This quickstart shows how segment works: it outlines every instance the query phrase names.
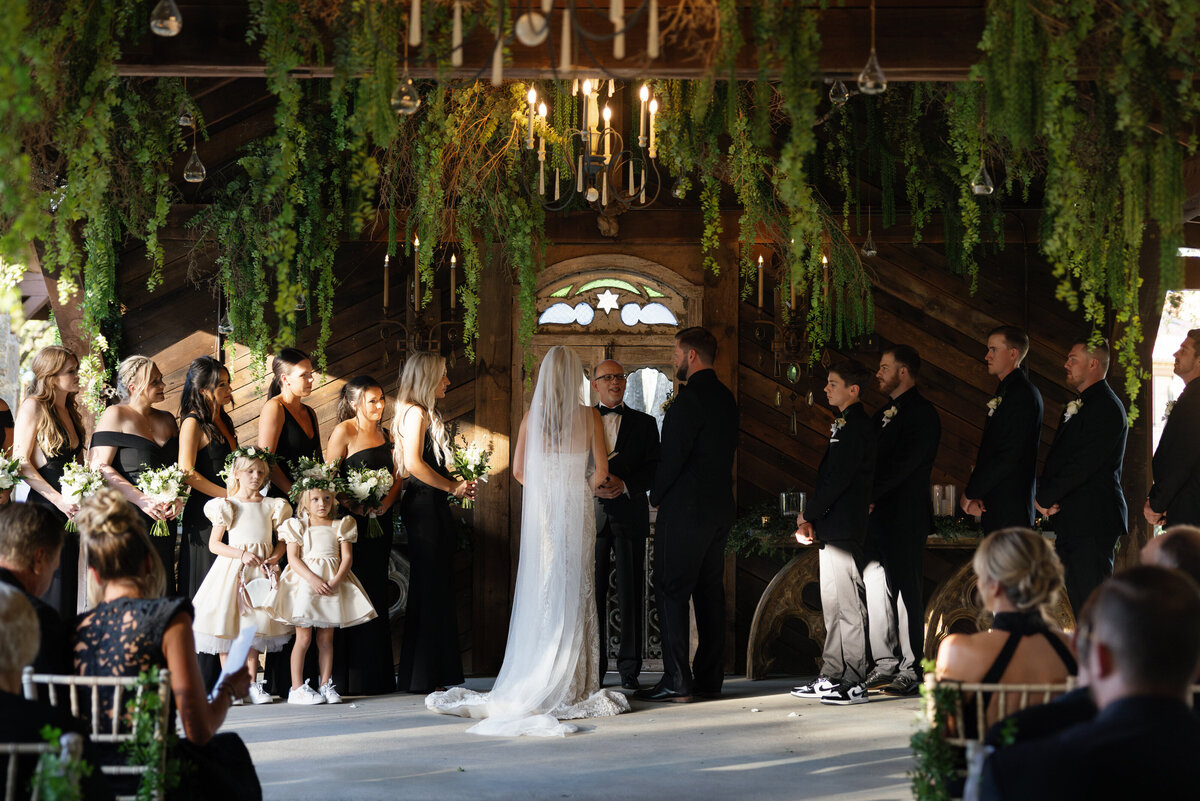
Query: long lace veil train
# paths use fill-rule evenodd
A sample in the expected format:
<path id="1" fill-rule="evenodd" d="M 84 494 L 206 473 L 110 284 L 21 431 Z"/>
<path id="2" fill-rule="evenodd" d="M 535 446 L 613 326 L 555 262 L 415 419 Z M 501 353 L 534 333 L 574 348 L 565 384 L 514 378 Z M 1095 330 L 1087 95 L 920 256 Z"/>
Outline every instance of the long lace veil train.
<path id="1" fill-rule="evenodd" d="M 568 347 L 553 347 L 543 361 L 525 427 L 525 471 L 519 563 L 505 659 L 492 691 L 482 694 L 459 688 L 428 696 L 426 705 L 435 711 L 483 719 L 468 731 L 478 734 L 560 736 L 576 729 L 561 719 L 615 715 L 630 708 L 621 693 L 599 691 L 593 577 L 595 529 L 593 505 L 587 482 L 590 448 L 590 410 L 580 404 L 580 387 L 584 376 L 580 360 Z"/>

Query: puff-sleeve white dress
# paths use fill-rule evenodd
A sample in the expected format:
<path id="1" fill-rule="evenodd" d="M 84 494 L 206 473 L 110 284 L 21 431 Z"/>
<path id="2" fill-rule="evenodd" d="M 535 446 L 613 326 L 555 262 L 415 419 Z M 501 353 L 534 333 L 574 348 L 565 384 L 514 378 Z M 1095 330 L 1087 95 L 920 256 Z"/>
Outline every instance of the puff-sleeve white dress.
<path id="1" fill-rule="evenodd" d="M 376 612 L 359 581 L 351 571 L 347 573 L 330 596 L 317 595 L 309 583 L 289 565 L 281 576 L 275 602 L 276 618 L 293 626 L 324 628 L 343 628 L 357 625 L 377 617 Z M 358 531 L 354 518 L 348 515 L 329 525 L 310 525 L 307 520 L 292 518 L 286 521 L 280 529 L 280 537 L 286 542 L 299 546 L 301 560 L 315 574 L 327 582 L 337 574 L 341 560 L 341 543 L 355 543 Z"/>
<path id="2" fill-rule="evenodd" d="M 276 619 L 273 608 L 269 606 L 254 607 L 246 616 L 239 613 L 238 590 L 243 566 L 240 560 L 221 555 L 217 557 L 193 599 L 195 617 L 193 626 L 197 652 L 208 653 L 226 653 L 242 627 L 252 621 L 258 626 L 253 648 L 261 652 L 279 651 L 292 635 L 292 628 Z M 203 506 L 206 517 L 216 526 L 225 527 L 227 544 L 238 550 L 246 549 L 263 559 L 273 551 L 273 532 L 291 517 L 291 508 L 285 499 L 265 498 L 262 502 L 248 503 L 230 499 L 212 499 Z M 256 566 L 246 566 L 244 577 L 245 582 L 268 577 L 266 572 Z"/>

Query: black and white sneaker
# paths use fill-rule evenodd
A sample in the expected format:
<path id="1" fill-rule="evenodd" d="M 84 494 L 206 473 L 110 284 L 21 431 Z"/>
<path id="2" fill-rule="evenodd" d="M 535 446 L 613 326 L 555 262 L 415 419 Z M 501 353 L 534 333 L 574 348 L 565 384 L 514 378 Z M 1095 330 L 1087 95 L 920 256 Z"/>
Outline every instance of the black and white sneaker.
<path id="1" fill-rule="evenodd" d="M 807 684 L 795 687 L 791 691 L 792 695 L 799 698 L 822 698 L 834 691 L 840 684 L 827 677 L 822 676 Z"/>
<path id="2" fill-rule="evenodd" d="M 854 705 L 868 702 L 867 689 L 863 683 L 841 683 L 835 687 L 833 691 L 821 698 L 822 704 L 839 705 Z"/>

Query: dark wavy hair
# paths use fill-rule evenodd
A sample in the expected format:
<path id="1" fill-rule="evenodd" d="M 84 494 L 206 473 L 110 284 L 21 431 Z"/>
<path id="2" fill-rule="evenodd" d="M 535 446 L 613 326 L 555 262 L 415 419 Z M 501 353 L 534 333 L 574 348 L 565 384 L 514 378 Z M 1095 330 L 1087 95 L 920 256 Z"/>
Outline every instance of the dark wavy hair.
<path id="1" fill-rule="evenodd" d="M 369 389 L 376 388 L 382 392 L 382 385 L 371 376 L 359 375 L 348 381 L 342 388 L 338 403 L 337 410 L 339 421 L 347 420 L 356 416 L 358 404 L 364 392 Z"/>
<path id="2" fill-rule="evenodd" d="M 212 356 L 201 356 L 193 360 L 188 369 L 180 400 L 179 417 L 180 421 L 190 415 L 196 417 L 204 433 L 210 442 L 223 440 L 223 436 L 217 429 L 208 398 L 202 393 L 214 391 L 219 383 L 222 372 L 229 372 L 227 367 Z M 223 409 L 218 409 L 217 413 L 230 431 L 234 430 L 232 420 Z"/>
<path id="3" fill-rule="evenodd" d="M 283 349 L 272 359 L 272 367 L 273 377 L 268 390 L 267 398 L 271 399 L 281 394 L 282 389 L 281 380 L 287 370 L 303 361 L 312 361 L 307 353 L 294 347 L 288 347 Z"/>

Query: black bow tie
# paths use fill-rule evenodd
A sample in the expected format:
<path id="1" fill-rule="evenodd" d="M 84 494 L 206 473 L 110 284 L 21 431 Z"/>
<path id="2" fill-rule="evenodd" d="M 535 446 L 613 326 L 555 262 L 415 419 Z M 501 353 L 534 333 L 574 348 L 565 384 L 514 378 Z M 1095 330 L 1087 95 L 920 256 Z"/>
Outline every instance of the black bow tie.
<path id="1" fill-rule="evenodd" d="M 609 414 L 623 415 L 624 411 L 624 406 L 620 405 L 616 407 L 608 407 L 599 403 L 598 408 L 602 417 Z"/>

